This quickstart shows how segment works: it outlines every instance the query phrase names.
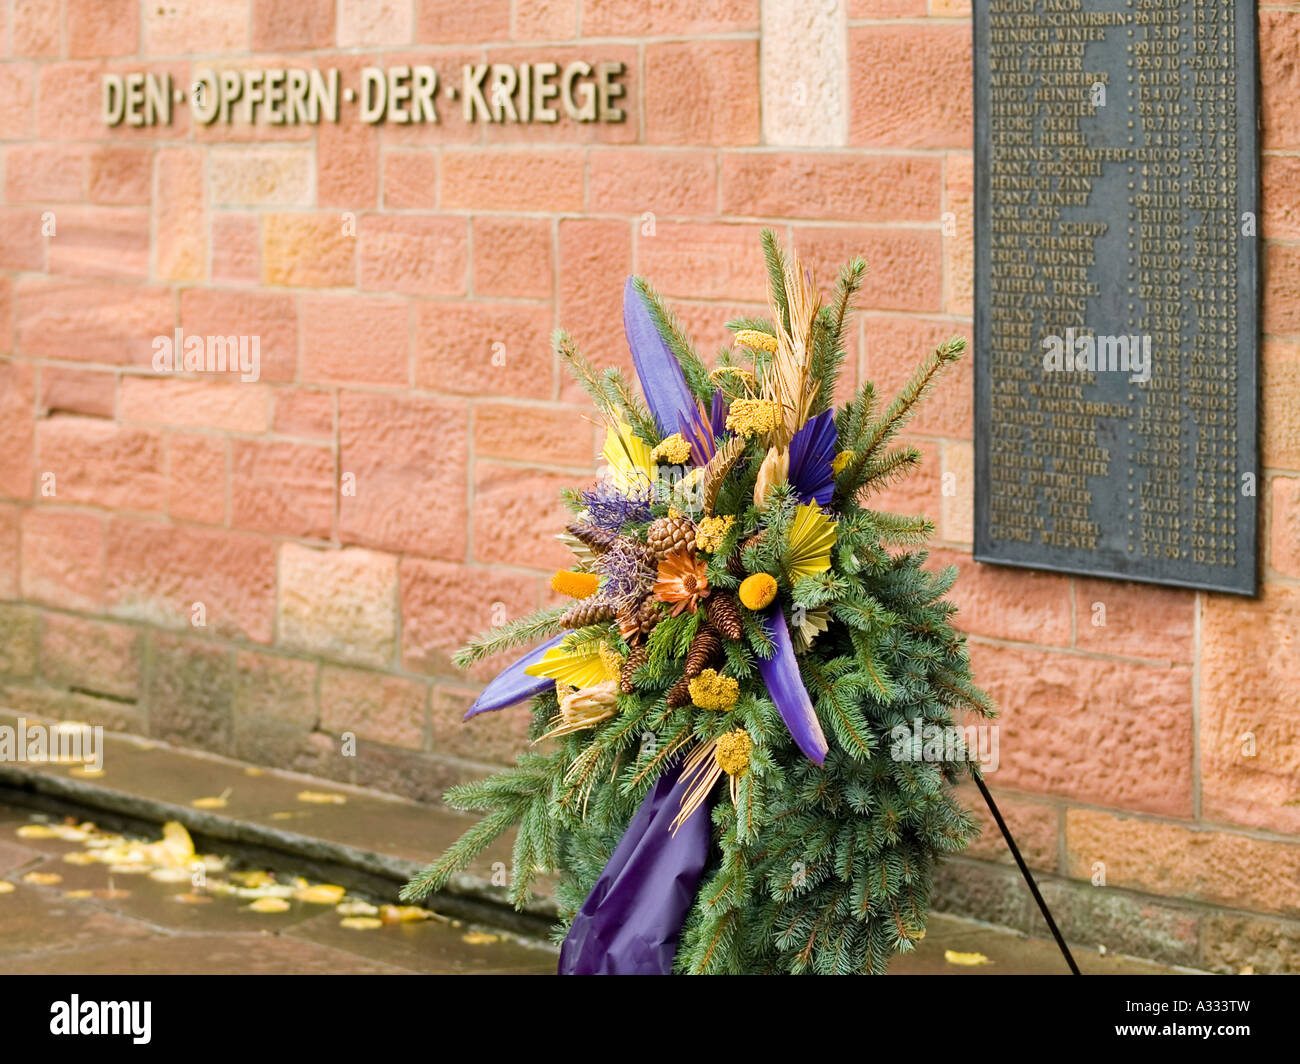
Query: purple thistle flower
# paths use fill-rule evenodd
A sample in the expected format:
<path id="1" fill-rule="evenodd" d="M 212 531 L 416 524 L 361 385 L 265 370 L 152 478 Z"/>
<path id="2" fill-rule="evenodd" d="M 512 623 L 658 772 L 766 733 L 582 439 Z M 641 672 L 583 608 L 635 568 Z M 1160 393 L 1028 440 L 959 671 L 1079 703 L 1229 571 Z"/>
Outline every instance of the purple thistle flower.
<path id="1" fill-rule="evenodd" d="M 600 601 L 609 603 L 618 612 L 623 612 L 635 605 L 644 597 L 646 587 L 655 575 L 655 570 L 651 567 L 646 549 L 642 543 L 626 538 L 616 539 L 608 550 L 594 559 L 591 569 L 605 577 L 600 593 Z"/>
<path id="2" fill-rule="evenodd" d="M 616 533 L 627 523 L 649 521 L 652 515 L 650 507 L 651 490 L 648 484 L 628 493 L 609 480 L 601 480 L 592 490 L 581 492 L 582 501 L 588 512 L 588 522 L 597 527 Z"/>

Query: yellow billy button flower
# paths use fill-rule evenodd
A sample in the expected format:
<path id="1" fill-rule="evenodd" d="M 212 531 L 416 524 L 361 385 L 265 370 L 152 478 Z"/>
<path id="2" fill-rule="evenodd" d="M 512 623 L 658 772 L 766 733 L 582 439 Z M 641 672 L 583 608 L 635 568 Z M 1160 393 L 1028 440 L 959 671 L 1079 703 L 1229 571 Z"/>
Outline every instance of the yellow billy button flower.
<path id="1" fill-rule="evenodd" d="M 850 450 L 843 450 L 836 455 L 832 461 L 831 466 L 833 473 L 837 475 L 856 457 L 854 452 Z"/>
<path id="2" fill-rule="evenodd" d="M 776 425 L 778 416 L 777 404 L 771 400 L 759 399 L 738 399 L 731 403 L 726 422 L 726 427 L 742 436 L 747 438 L 752 435 L 765 435 L 771 432 Z"/>
<path id="3" fill-rule="evenodd" d="M 734 708 L 738 700 L 739 690 L 738 681 L 731 677 L 720 675 L 715 669 L 703 669 L 698 675 L 690 680 L 688 685 L 693 704 L 702 709 L 725 711 Z"/>
<path id="4" fill-rule="evenodd" d="M 682 465 L 690 460 L 691 450 L 690 445 L 680 433 L 674 433 L 661 441 L 651 452 L 651 461 L 658 463 L 662 462 L 672 465 Z"/>
<path id="5" fill-rule="evenodd" d="M 753 743 L 745 730 L 737 729 L 720 737 L 717 741 L 714 755 L 717 766 L 730 776 L 737 779 L 749 771 Z"/>
<path id="6" fill-rule="evenodd" d="M 740 585 L 738 594 L 742 604 L 751 610 L 757 611 L 766 608 L 775 598 L 777 591 L 777 583 L 774 577 L 765 573 L 757 573 L 746 577 Z"/>
<path id="7" fill-rule="evenodd" d="M 734 336 L 735 345 L 747 347 L 754 350 L 760 350 L 770 353 L 775 353 L 778 345 L 776 336 L 759 330 L 739 330 Z"/>
<path id="8" fill-rule="evenodd" d="M 596 574 L 564 570 L 559 570 L 552 577 L 550 583 L 552 590 L 576 599 L 583 599 L 588 598 L 595 594 L 599 585 L 599 578 Z"/>
<path id="9" fill-rule="evenodd" d="M 707 553 L 712 553 L 716 552 L 723 539 L 734 523 L 735 519 L 732 515 L 704 517 L 696 526 L 695 537 L 696 548 Z"/>

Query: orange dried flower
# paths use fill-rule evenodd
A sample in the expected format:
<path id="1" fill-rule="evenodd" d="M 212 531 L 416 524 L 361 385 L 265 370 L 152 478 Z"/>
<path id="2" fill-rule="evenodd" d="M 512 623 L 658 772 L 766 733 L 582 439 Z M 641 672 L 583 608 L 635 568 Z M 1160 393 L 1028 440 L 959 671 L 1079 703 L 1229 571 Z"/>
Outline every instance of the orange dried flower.
<path id="1" fill-rule="evenodd" d="M 706 563 L 690 551 L 678 550 L 666 555 L 658 566 L 658 577 L 653 588 L 656 599 L 674 605 L 671 613 L 675 616 L 688 609 L 694 613 L 698 608 L 699 601 L 708 591 Z"/>

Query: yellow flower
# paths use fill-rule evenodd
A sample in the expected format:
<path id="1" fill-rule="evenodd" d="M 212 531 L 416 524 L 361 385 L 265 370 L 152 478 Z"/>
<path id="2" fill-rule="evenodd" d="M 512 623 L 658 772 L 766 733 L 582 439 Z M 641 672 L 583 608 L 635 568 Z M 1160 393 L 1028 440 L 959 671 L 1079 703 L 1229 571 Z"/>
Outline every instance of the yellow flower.
<path id="1" fill-rule="evenodd" d="M 736 399 L 731 404 L 725 426 L 745 438 L 755 434 L 765 435 L 771 432 L 776 425 L 778 416 L 777 404 L 771 400 L 759 399 Z"/>
<path id="2" fill-rule="evenodd" d="M 855 452 L 849 450 L 845 450 L 838 453 L 832 461 L 831 465 L 833 473 L 837 475 L 856 457 Z"/>
<path id="3" fill-rule="evenodd" d="M 598 651 L 602 661 L 611 676 L 620 676 L 625 659 L 607 642 L 601 641 L 598 646 Z"/>
<path id="4" fill-rule="evenodd" d="M 774 577 L 765 573 L 757 573 L 747 577 L 742 581 L 738 593 L 741 601 L 748 609 L 757 611 L 763 609 L 773 601 L 777 592 L 777 583 Z"/>
<path id="5" fill-rule="evenodd" d="M 651 452 L 651 461 L 658 463 L 665 462 L 670 465 L 682 465 L 690 460 L 691 451 L 690 444 L 684 439 L 680 433 L 675 433 L 662 440 Z"/>
<path id="6" fill-rule="evenodd" d="M 739 366 L 720 366 L 710 371 L 709 377 L 711 382 L 717 384 L 725 377 L 732 376 L 740 380 L 747 389 L 752 390 L 756 387 L 756 380 L 753 373 L 749 370 Z"/>
<path id="7" fill-rule="evenodd" d="M 777 339 L 774 335 L 758 330 L 739 330 L 734 337 L 736 345 L 748 347 L 755 350 L 760 350 L 775 354 L 778 344 Z"/>
<path id="8" fill-rule="evenodd" d="M 689 681 L 688 687 L 693 702 L 698 708 L 723 711 L 733 708 L 738 701 L 739 689 L 738 681 L 731 677 L 720 675 L 715 669 L 706 669 Z"/>
<path id="9" fill-rule="evenodd" d="M 731 515 L 704 517 L 697 525 L 695 535 L 696 548 L 707 553 L 715 553 L 736 519 Z"/>
<path id="10" fill-rule="evenodd" d="M 553 575 L 550 582 L 552 590 L 576 599 L 585 599 L 595 594 L 598 589 L 599 579 L 595 574 L 564 570 L 560 570 Z"/>
<path id="11" fill-rule="evenodd" d="M 729 775 L 735 778 L 745 775 L 749 769 L 753 742 L 743 729 L 737 729 L 722 736 L 718 739 L 714 755 L 717 766 Z"/>

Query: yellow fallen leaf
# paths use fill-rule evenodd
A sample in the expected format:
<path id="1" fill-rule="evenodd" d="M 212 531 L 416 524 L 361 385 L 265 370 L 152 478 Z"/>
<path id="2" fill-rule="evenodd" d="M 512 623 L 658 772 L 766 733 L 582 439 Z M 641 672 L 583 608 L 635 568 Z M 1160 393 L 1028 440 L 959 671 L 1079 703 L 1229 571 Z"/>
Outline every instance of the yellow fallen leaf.
<path id="1" fill-rule="evenodd" d="M 379 915 L 383 923 L 388 924 L 432 919 L 434 914 L 428 910 L 418 906 L 385 905 L 380 910 Z"/>
<path id="2" fill-rule="evenodd" d="M 62 881 L 62 876 L 56 873 L 47 873 L 34 871 L 28 873 L 22 877 L 24 882 L 31 885 L 44 886 L 50 886 L 58 884 Z"/>
<path id="3" fill-rule="evenodd" d="M 149 866 L 144 864 L 110 864 L 108 870 L 110 873 L 120 875 L 142 875 L 147 873 L 151 870 Z"/>
<path id="4" fill-rule="evenodd" d="M 954 965 L 963 966 L 977 966 L 991 963 L 988 957 L 979 952 L 959 952 L 951 950 L 945 950 L 944 955 L 947 962 Z"/>
<path id="5" fill-rule="evenodd" d="M 309 791 L 298 792 L 297 799 L 302 802 L 317 804 L 346 804 L 345 796 L 330 793 Z"/>
<path id="6" fill-rule="evenodd" d="M 225 809 L 228 803 L 226 798 L 219 796 L 213 796 L 195 799 L 190 802 L 192 807 L 200 809 Z"/>
<path id="7" fill-rule="evenodd" d="M 302 887 L 295 891 L 293 896 L 298 900 L 303 902 L 334 905 L 340 901 L 346 892 L 344 887 L 326 884 Z"/>
<path id="8" fill-rule="evenodd" d="M 472 945 L 487 945 L 500 941 L 500 936 L 484 932 L 469 932 L 461 936 L 463 942 Z"/>
<path id="9" fill-rule="evenodd" d="M 14 884 L 8 881 L 0 880 L 0 895 L 8 894 L 13 892 L 17 889 Z"/>
<path id="10" fill-rule="evenodd" d="M 359 900 L 355 900 L 341 903 L 336 906 L 336 912 L 342 916 L 374 916 L 379 912 L 378 908 L 372 904 Z"/>
<path id="11" fill-rule="evenodd" d="M 264 770 L 256 766 L 249 766 L 244 769 L 244 775 L 251 777 L 258 777 L 264 775 Z"/>
<path id="12" fill-rule="evenodd" d="M 239 885 L 246 887 L 260 887 L 275 884 L 275 879 L 269 872 L 262 870 L 232 872 L 230 878 Z"/>
<path id="13" fill-rule="evenodd" d="M 105 770 L 101 768 L 95 768 L 83 765 L 70 770 L 70 774 L 84 778 L 99 778 L 105 776 Z"/>
<path id="14" fill-rule="evenodd" d="M 66 863 L 78 866 L 86 866 L 92 864 L 97 863 L 98 859 L 94 853 L 82 851 L 73 851 L 63 855 L 62 860 Z"/>
<path id="15" fill-rule="evenodd" d="M 61 824 L 50 827 L 55 837 L 64 841 L 81 842 L 89 839 L 90 833 L 83 827 L 74 826 L 69 824 Z"/>
<path id="16" fill-rule="evenodd" d="M 191 836 L 185 827 L 178 822 L 172 821 L 163 825 L 163 839 L 158 845 L 165 856 L 171 858 L 172 863 L 183 864 L 188 863 L 194 856 L 195 850 Z"/>
<path id="17" fill-rule="evenodd" d="M 94 891 L 89 889 L 78 889 L 64 892 L 64 897 L 70 899 L 84 899 L 94 897 Z"/>
<path id="18" fill-rule="evenodd" d="M 156 882 L 173 884 L 191 881 L 191 873 L 185 869 L 175 868 L 158 868 L 149 872 L 149 878 Z"/>
<path id="19" fill-rule="evenodd" d="M 344 918 L 340 922 L 340 926 L 346 928 L 357 930 L 363 930 L 376 929 L 383 926 L 382 921 L 374 917 L 356 916 Z"/>
<path id="20" fill-rule="evenodd" d="M 1239 971 L 1238 975 L 1254 975 L 1255 971 L 1252 965 L 1247 964 Z"/>
<path id="21" fill-rule="evenodd" d="M 291 819 L 298 815 L 296 812 L 285 812 L 281 811 L 272 813 L 272 819 L 279 820 L 284 820 Z"/>
<path id="22" fill-rule="evenodd" d="M 252 902 L 247 908 L 251 911 L 265 914 L 282 913 L 292 908 L 289 902 L 283 898 L 269 897 L 263 897 Z"/>
<path id="23" fill-rule="evenodd" d="M 212 897 L 191 892 L 185 892 L 173 896 L 173 900 L 185 904 L 206 904 L 213 901 Z"/>
<path id="24" fill-rule="evenodd" d="M 41 824 L 29 824 L 18 827 L 16 833 L 19 837 L 29 839 L 51 839 L 60 837 L 59 832 L 52 826 Z"/>

